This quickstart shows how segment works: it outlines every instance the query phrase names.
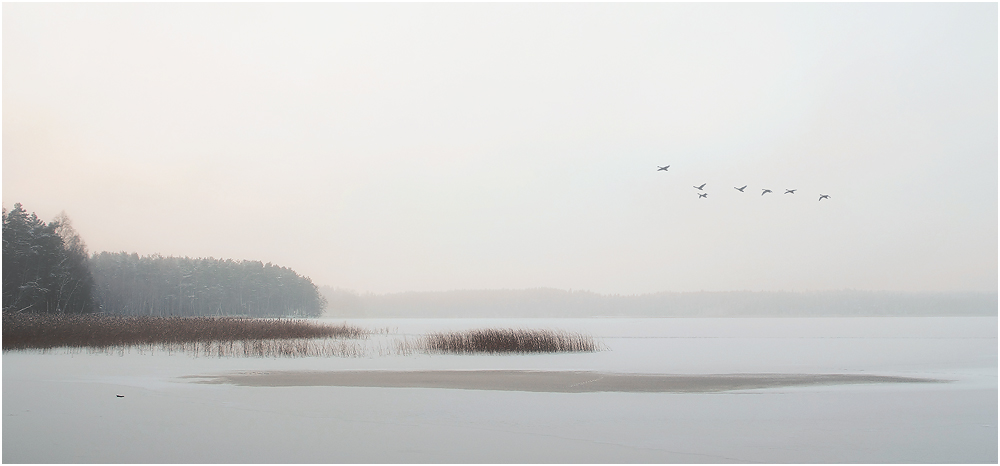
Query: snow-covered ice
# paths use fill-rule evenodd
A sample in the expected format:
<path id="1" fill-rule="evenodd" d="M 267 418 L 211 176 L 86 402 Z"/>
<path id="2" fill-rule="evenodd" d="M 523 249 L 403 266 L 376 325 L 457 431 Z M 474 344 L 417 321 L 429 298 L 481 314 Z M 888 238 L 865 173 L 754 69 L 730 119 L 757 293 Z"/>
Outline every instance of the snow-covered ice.
<path id="1" fill-rule="evenodd" d="M 417 354 L 344 358 L 261 359 L 197 358 L 181 354 L 91 354 L 85 351 L 9 352 L 3 355 L 3 462 L 122 463 L 472 462 L 583 463 L 663 462 L 874 463 L 896 462 L 997 463 L 997 317 L 924 318 L 586 319 L 355 319 L 347 323 L 390 330 L 364 344 L 373 345 L 430 332 L 489 327 L 540 328 L 588 333 L 599 339 L 608 349 L 598 353 L 486 356 Z M 255 387 L 198 383 L 191 375 L 214 375 L 242 371 L 340 371 L 493 370 L 582 371 L 642 374 L 869 374 L 944 379 L 949 383 L 842 385 L 744 390 L 716 393 L 560 393 L 420 388 L 379 388 L 319 386 Z"/>

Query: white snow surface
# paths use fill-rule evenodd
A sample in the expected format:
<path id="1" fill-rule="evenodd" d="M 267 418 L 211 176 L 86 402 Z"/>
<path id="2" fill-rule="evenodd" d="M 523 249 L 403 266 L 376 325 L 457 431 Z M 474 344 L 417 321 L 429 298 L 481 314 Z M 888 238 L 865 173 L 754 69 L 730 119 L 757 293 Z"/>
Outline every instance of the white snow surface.
<path id="1" fill-rule="evenodd" d="M 376 355 L 358 358 L 209 358 L 159 352 L 91 353 L 86 351 L 8 352 L 3 355 L 3 463 L 717 463 L 740 462 L 789 463 L 997 463 L 998 346 L 996 317 L 863 318 L 471 319 L 350 319 L 345 322 L 367 328 L 390 330 L 363 343 L 376 346 L 426 333 L 477 328 L 517 328 L 561 330 L 591 334 L 607 348 L 597 353 L 526 355 Z M 942 379 L 949 383 L 879 384 L 760 389 L 715 393 L 553 393 L 418 388 L 308 387 L 256 387 L 204 384 L 184 376 L 222 374 L 236 371 L 443 370 L 485 370 L 489 369 L 562 370 L 649 374 L 816 373 L 896 375 Z"/>

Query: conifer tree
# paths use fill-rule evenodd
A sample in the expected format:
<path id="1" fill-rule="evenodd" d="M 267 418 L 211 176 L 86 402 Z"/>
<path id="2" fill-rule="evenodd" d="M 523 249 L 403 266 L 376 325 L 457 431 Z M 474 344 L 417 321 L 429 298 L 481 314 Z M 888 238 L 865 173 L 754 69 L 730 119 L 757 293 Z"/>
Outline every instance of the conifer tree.
<path id="1" fill-rule="evenodd" d="M 86 246 L 72 227 L 68 217 L 64 213 L 51 222 L 45 223 L 33 213 L 29 215 L 18 202 L 11 211 L 3 210 L 3 288 L 2 305 L 5 312 L 91 313 L 95 308 L 91 294 L 93 281 L 88 265 Z"/>

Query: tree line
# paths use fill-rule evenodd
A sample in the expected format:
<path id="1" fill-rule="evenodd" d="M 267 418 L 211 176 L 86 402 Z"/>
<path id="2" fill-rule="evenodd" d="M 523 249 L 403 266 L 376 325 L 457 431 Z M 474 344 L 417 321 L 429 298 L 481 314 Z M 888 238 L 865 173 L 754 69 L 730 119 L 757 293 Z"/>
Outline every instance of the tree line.
<path id="1" fill-rule="evenodd" d="M 96 284 L 95 293 L 103 311 L 116 314 L 144 316 L 220 316 L 237 315 L 257 317 L 276 316 L 319 316 L 327 304 L 310 279 L 299 275 L 291 269 L 257 261 L 240 261 L 205 258 L 142 256 L 135 254 L 102 252 L 90 258 Z"/>
<path id="2" fill-rule="evenodd" d="M 321 291 L 329 301 L 328 314 L 337 316 L 381 318 L 414 317 L 453 318 L 457 317 L 504 318 L 545 317 L 549 318 L 626 317 L 821 317 L 902 316 L 997 316 L 998 294 L 994 292 L 906 293 L 902 292 L 850 290 L 801 292 L 764 292 L 742 291 L 710 292 L 666 292 L 630 295 L 605 295 L 588 291 L 545 288 L 525 289 L 461 290 L 433 292 L 408 292 L 383 294 L 359 293 L 348 290 L 322 287 Z"/>
<path id="3" fill-rule="evenodd" d="M 123 252 L 116 253 L 102 252 L 89 256 L 84 242 L 73 228 L 65 212 L 48 224 L 31 213 L 30 216 L 18 202 L 10 212 L 3 209 L 3 312 L 76 313 L 102 312 L 109 314 L 144 316 L 247 316 L 255 317 L 319 316 L 327 303 L 310 279 L 288 268 L 258 261 L 179 257 L 147 256 Z"/>

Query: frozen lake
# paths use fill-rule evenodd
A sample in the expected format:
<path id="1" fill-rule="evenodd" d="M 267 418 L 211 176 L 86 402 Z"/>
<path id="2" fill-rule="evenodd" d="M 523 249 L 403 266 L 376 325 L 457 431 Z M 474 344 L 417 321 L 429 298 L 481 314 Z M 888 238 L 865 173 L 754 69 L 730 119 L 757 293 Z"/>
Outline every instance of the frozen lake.
<path id="1" fill-rule="evenodd" d="M 3 355 L 3 463 L 299 463 L 412 463 L 416 462 L 475 463 L 763 462 L 768 463 L 997 463 L 997 317 L 923 318 L 565 319 L 352 319 L 347 323 L 388 332 L 363 343 L 375 349 L 429 332 L 491 327 L 566 330 L 594 335 L 607 349 L 597 353 L 498 356 L 438 355 L 380 355 L 376 349 L 362 358 L 225 359 L 131 352 L 121 355 L 58 351 L 48 354 L 10 352 Z M 622 375 L 811 374 L 891 376 L 942 380 L 946 383 L 880 383 L 761 388 L 700 393 L 556 392 L 480 389 L 325 386 L 321 385 L 249 386 L 226 383 L 205 384 L 190 376 L 266 373 L 404 371 L 489 371 L 590 372 Z"/>

